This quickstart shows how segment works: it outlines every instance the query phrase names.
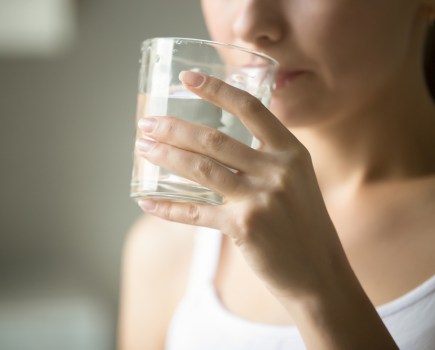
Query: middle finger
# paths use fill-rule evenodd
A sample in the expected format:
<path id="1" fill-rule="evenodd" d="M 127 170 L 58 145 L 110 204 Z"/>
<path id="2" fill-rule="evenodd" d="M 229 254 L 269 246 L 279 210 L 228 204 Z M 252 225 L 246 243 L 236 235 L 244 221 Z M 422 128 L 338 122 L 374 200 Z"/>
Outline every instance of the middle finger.
<path id="1" fill-rule="evenodd" d="M 139 126 L 144 135 L 161 142 L 192 152 L 203 154 L 230 168 L 246 173 L 254 174 L 264 167 L 265 155 L 262 153 L 226 135 L 222 132 L 207 126 L 195 124 L 175 117 L 168 116 L 166 117 L 144 118 L 139 121 Z"/>

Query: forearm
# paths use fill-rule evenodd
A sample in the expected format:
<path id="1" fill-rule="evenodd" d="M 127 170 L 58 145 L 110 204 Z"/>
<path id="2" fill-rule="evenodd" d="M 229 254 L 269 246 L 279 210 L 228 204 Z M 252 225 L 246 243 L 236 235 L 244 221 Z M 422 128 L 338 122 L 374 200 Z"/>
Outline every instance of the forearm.
<path id="1" fill-rule="evenodd" d="M 398 348 L 358 281 L 350 267 L 340 274 L 338 273 L 320 288 L 317 294 L 295 299 L 280 298 L 282 303 L 290 312 L 302 335 L 308 349 L 323 350 L 368 350 L 397 350 Z"/>

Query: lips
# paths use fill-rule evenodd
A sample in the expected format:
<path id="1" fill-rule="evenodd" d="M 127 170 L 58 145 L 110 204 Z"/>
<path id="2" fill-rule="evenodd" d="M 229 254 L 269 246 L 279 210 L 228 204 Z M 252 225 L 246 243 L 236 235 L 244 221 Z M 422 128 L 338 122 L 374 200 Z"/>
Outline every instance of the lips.
<path id="1" fill-rule="evenodd" d="M 275 79 L 276 89 L 280 89 L 285 87 L 288 86 L 302 75 L 306 73 L 306 71 L 300 70 L 280 70 L 277 74 Z"/>

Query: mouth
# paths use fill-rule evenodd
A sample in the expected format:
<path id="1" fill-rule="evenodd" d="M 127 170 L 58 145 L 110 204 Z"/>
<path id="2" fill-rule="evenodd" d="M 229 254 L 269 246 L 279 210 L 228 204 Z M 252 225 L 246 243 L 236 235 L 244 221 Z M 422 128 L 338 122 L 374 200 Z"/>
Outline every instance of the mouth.
<path id="1" fill-rule="evenodd" d="M 281 70 L 277 73 L 275 81 L 275 88 L 277 89 L 281 89 L 285 87 L 289 86 L 295 81 L 303 75 L 307 73 L 306 71 L 297 69 L 291 70 Z"/>

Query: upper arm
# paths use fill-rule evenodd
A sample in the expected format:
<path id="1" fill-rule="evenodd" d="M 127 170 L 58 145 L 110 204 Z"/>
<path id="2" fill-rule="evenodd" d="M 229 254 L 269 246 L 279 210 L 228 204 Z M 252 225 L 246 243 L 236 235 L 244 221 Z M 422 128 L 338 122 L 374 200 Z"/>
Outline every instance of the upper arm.
<path id="1" fill-rule="evenodd" d="M 176 224 L 169 224 L 155 218 L 141 218 L 133 226 L 127 236 L 124 248 L 123 257 L 120 306 L 119 331 L 119 350 L 126 350 L 147 349 L 164 350 L 166 331 L 173 312 L 183 292 L 186 275 L 190 261 L 190 251 L 189 234 L 183 235 L 183 228 Z"/>

